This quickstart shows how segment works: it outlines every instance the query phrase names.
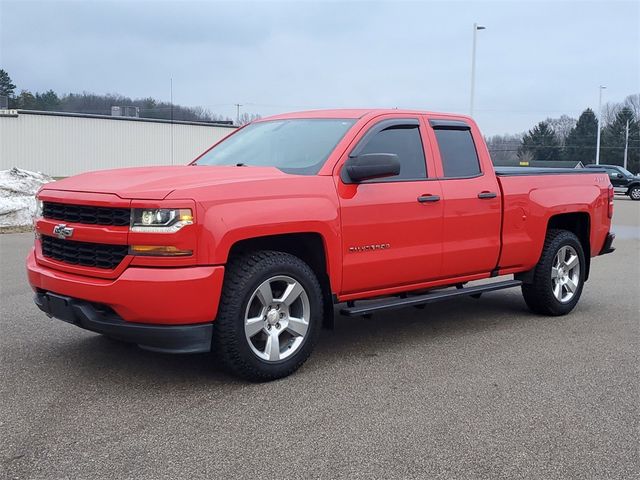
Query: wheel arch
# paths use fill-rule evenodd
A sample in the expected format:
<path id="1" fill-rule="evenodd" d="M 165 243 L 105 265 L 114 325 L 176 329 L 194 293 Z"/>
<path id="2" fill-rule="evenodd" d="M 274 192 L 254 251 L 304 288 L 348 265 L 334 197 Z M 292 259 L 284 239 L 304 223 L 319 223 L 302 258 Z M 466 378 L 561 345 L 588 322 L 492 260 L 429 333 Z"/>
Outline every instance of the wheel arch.
<path id="1" fill-rule="evenodd" d="M 636 181 L 636 182 L 631 183 L 625 188 L 627 188 L 626 195 L 630 195 L 632 189 L 640 187 L 640 181 Z"/>
<path id="2" fill-rule="evenodd" d="M 547 228 L 547 232 L 551 229 L 560 229 L 569 231 L 575 234 L 581 243 L 585 259 L 585 276 L 584 281 L 586 282 L 589 276 L 591 255 L 590 243 L 591 223 L 591 219 L 588 212 L 573 212 L 571 213 L 564 213 L 551 216 L 548 221 Z"/>
<path id="3" fill-rule="evenodd" d="M 319 232 L 298 232 L 292 233 L 269 235 L 242 239 L 236 242 L 231 246 L 228 256 L 230 258 L 250 252 L 262 250 L 270 250 L 288 253 L 299 258 L 309 265 L 316 275 L 322 288 L 324 312 L 323 327 L 333 328 L 333 291 L 330 275 L 330 266 L 326 241 Z"/>

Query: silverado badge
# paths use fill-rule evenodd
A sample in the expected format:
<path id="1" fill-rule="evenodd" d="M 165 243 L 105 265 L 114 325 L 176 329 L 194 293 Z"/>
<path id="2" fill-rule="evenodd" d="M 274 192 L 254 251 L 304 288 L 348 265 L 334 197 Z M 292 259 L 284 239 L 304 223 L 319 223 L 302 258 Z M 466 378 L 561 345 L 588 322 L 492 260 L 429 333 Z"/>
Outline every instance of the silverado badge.
<path id="1" fill-rule="evenodd" d="M 361 252 L 365 252 L 379 250 L 384 250 L 390 248 L 390 243 L 384 243 L 382 244 L 376 244 L 357 246 L 350 246 L 348 250 L 351 253 Z"/>
<path id="2" fill-rule="evenodd" d="M 53 228 L 53 232 L 57 237 L 61 239 L 65 239 L 72 236 L 74 229 L 70 227 L 67 227 L 66 224 L 58 224 Z"/>

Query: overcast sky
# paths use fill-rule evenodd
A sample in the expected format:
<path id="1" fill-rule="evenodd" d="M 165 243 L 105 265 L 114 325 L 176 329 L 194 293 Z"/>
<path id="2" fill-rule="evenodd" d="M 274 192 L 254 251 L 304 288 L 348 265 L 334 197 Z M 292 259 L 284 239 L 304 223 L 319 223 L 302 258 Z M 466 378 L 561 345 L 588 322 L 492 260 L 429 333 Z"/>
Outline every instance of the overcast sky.
<path id="1" fill-rule="evenodd" d="M 407 2 L 197 2 L 165 1 L 45 2 L 0 0 L 0 67 L 6 69 L 20 89 L 35 91 L 118 93 L 133 97 L 153 97 L 168 101 L 172 76 L 175 103 L 202 107 L 235 118 L 234 102 L 244 104 L 243 110 L 264 115 L 293 110 L 339 107 L 397 107 L 468 113 L 469 103 L 472 26 L 475 21 L 488 27 L 478 33 L 475 117 L 486 134 L 518 132 L 549 116 L 578 115 L 586 107 L 597 108 L 599 84 L 606 84 L 605 101 L 622 101 L 627 94 L 640 92 L 640 1 L 620 2 L 611 1 Z"/>

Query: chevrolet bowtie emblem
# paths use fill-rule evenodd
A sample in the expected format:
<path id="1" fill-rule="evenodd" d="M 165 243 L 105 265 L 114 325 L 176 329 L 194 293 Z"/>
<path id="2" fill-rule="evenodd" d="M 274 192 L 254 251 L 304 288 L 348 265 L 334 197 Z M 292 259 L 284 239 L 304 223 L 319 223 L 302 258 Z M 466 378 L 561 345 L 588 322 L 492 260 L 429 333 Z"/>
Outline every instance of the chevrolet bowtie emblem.
<path id="1" fill-rule="evenodd" d="M 58 224 L 53 228 L 53 232 L 57 237 L 61 239 L 65 239 L 72 236 L 73 234 L 74 229 L 70 227 L 67 227 L 66 224 Z"/>

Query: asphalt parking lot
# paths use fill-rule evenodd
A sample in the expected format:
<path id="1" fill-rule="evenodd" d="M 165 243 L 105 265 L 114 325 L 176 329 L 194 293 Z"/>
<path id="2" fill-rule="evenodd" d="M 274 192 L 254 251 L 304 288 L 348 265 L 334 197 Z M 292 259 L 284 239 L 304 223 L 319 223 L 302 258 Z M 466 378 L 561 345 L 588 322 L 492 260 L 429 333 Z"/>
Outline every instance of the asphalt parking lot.
<path id="1" fill-rule="evenodd" d="M 0 473 L 3 478 L 55 479 L 62 478 L 327 478 L 432 478 L 639 478 L 639 419 L 640 203 L 618 198 L 614 220 L 617 252 L 594 260 L 591 276 L 576 311 L 558 319 L 529 314 L 518 290 L 489 293 L 479 300 L 465 299 L 360 319 L 337 317 L 335 331 L 325 331 L 313 356 L 295 376 L 267 384 L 248 384 L 221 373 L 207 355 L 173 356 L 146 352 L 44 317 L 34 305 L 22 265 L 33 234 L 0 234 L 1 273 L 0 322 Z"/>

